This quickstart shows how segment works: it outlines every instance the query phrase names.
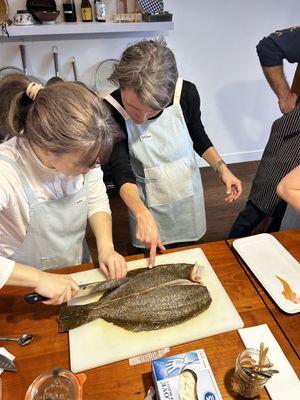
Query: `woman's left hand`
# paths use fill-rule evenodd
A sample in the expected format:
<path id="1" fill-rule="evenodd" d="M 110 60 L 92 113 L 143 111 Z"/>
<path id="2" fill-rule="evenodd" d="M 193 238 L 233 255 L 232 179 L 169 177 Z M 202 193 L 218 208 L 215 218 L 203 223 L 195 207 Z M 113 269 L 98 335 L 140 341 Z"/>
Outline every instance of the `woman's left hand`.
<path id="1" fill-rule="evenodd" d="M 100 268 L 104 273 L 108 279 L 120 279 L 124 277 L 127 273 L 127 265 L 124 257 L 115 251 L 114 248 L 107 248 L 99 252 L 99 264 Z"/>
<path id="2" fill-rule="evenodd" d="M 232 173 L 229 169 L 224 163 L 219 169 L 218 173 L 219 173 L 220 178 L 226 187 L 226 192 L 227 198 L 226 196 L 225 201 L 230 203 L 235 201 L 235 200 L 239 198 L 242 193 L 242 185 L 240 180 L 236 177 Z"/>

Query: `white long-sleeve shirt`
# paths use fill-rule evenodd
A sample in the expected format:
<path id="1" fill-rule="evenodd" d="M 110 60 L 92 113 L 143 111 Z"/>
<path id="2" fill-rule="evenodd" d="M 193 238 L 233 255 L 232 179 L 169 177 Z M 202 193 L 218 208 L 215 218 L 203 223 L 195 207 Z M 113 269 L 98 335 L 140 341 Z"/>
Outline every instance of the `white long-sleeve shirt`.
<path id="1" fill-rule="evenodd" d="M 24 240 L 29 222 L 29 206 L 18 174 L 13 166 L 0 159 L 0 288 L 5 284 L 11 274 L 15 264 L 12 260 L 8 259 L 21 245 Z M 6 156 L 15 161 L 21 169 L 33 191 L 38 201 L 42 202 L 61 198 L 79 191 L 83 185 L 83 175 L 75 176 L 67 176 L 45 166 L 34 153 L 27 140 L 23 139 L 12 138 L 0 145 L 0 155 Z M 107 212 L 110 216 L 111 212 L 105 186 L 103 180 L 103 174 L 100 167 L 91 169 L 87 174 L 89 199 L 88 202 L 88 218 L 97 212 Z"/>

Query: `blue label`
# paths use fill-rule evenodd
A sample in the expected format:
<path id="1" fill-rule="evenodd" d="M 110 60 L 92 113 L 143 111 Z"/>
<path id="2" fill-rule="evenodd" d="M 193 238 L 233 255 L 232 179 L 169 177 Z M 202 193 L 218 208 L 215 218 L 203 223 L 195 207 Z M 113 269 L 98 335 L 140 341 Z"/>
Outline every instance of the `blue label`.
<path id="1" fill-rule="evenodd" d="M 211 392 L 206 392 L 204 396 L 204 400 L 216 400 L 215 395 Z"/>

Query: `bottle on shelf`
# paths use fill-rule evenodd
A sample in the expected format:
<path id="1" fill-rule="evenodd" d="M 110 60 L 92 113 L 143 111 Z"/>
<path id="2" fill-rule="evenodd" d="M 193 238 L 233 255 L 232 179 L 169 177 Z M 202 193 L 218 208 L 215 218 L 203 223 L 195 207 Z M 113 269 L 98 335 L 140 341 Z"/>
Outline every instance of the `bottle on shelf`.
<path id="1" fill-rule="evenodd" d="M 77 20 L 75 4 L 75 1 L 73 0 L 67 0 L 63 2 L 63 4 L 64 18 L 65 22 L 76 22 Z"/>
<path id="2" fill-rule="evenodd" d="M 94 6 L 95 16 L 95 20 L 98 22 L 105 22 L 106 20 L 106 10 L 105 1 L 103 0 L 94 0 Z"/>
<path id="3" fill-rule="evenodd" d="M 91 4 L 89 0 L 82 0 L 81 5 L 81 18 L 83 22 L 89 22 L 93 21 L 93 15 L 92 8 Z"/>

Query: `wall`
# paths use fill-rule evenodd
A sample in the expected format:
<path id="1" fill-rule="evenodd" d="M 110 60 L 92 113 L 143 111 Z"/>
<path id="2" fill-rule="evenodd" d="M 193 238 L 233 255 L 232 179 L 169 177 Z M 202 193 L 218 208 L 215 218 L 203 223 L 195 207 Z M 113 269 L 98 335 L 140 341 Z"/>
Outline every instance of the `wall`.
<path id="1" fill-rule="evenodd" d="M 280 115 L 276 98 L 265 81 L 256 54 L 255 46 L 262 37 L 277 29 L 299 24 L 300 6 L 299 0 L 286 0 L 282 2 L 271 0 L 250 1 L 226 0 L 165 0 L 165 9 L 174 12 L 175 30 L 166 34 L 167 41 L 176 55 L 181 76 L 192 81 L 197 85 L 201 98 L 202 118 L 208 133 L 216 147 L 227 162 L 236 162 L 259 159 L 268 137 L 272 121 Z M 30 56 L 31 73 L 46 79 L 53 75 L 53 64 L 51 56 L 52 45 L 58 45 L 61 69 L 64 79 L 72 79 L 70 59 L 75 55 L 77 60 L 80 78 L 92 86 L 94 74 L 98 63 L 107 58 L 117 58 L 127 44 L 144 37 L 150 38 L 152 34 L 137 33 L 135 34 L 103 35 L 96 38 L 31 42 L 25 42 Z M 12 65 L 21 66 L 20 56 L 18 52 L 18 42 L 12 43 L 0 43 L 0 65 Z M 24 8 L 25 0 L 9 1 L 11 17 L 16 9 Z M 291 80 L 295 65 L 286 65 L 286 76 Z M 108 5 L 113 8 L 113 0 Z M 59 6 L 62 1 L 56 1 Z"/>

